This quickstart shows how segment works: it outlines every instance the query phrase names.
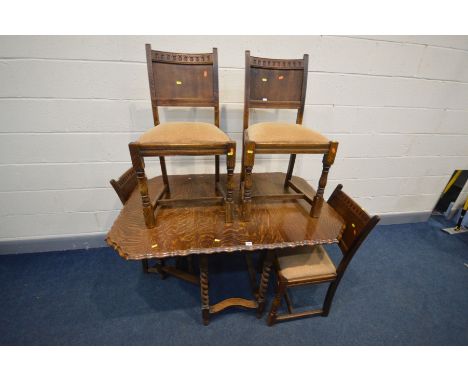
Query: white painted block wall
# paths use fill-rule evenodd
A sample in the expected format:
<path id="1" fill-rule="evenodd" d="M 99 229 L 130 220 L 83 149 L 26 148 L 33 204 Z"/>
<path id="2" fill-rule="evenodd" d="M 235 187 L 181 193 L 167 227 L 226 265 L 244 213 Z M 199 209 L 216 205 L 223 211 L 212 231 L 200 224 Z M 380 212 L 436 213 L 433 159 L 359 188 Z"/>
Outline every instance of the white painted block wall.
<path id="1" fill-rule="evenodd" d="M 130 166 L 127 143 L 152 126 L 144 47 L 149 42 L 154 49 L 185 52 L 206 52 L 217 46 L 219 54 L 222 129 L 237 140 L 239 158 L 242 126 L 244 70 L 244 51 L 250 48 L 252 55 L 283 58 L 296 58 L 307 52 L 310 56 L 308 91 L 304 123 L 340 142 L 337 160 L 330 173 L 327 196 L 338 182 L 370 212 L 384 215 L 430 212 L 454 169 L 468 169 L 468 36 L 257 36 L 211 36 L 91 37 L 2 36 L 0 41 L 0 241 L 48 238 L 106 232 L 120 209 L 120 203 L 109 184 L 109 179 L 116 178 Z M 213 171 L 213 160 L 200 158 L 180 158 L 169 161 L 169 172 L 176 173 Z M 321 167 L 321 158 L 299 156 L 296 173 L 316 185 Z M 211 110 L 173 109 L 164 110 L 162 117 L 168 120 L 194 119 L 212 121 Z M 256 171 L 286 171 L 288 156 L 271 155 L 260 157 L 255 166 Z M 257 111 L 253 113 L 252 121 L 287 119 L 294 121 L 292 111 Z M 158 165 L 150 168 L 151 174 L 158 174 Z"/>

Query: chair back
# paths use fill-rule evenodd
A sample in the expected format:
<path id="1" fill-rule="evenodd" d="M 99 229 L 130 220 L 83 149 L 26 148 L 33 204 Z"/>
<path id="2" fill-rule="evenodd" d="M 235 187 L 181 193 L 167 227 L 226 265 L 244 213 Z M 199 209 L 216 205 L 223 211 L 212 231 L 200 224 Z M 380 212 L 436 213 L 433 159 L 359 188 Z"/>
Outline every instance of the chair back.
<path id="1" fill-rule="evenodd" d="M 215 115 L 215 125 L 219 127 L 219 105 L 217 49 L 213 47 L 213 52 L 192 54 L 167 52 L 151 50 L 151 44 L 146 44 L 147 65 L 154 122 L 155 126 L 159 124 L 158 106 L 212 107 L 214 107 Z"/>
<path id="2" fill-rule="evenodd" d="M 130 168 L 117 180 L 112 179 L 110 182 L 117 194 L 122 203 L 125 204 L 136 187 L 137 185 L 137 178 L 135 170 L 132 168 Z"/>
<path id="3" fill-rule="evenodd" d="M 245 86 L 244 109 L 244 129 L 248 129 L 249 119 L 249 108 L 258 108 L 293 109 L 298 109 L 296 123 L 301 124 L 303 116 L 307 85 L 308 55 L 304 54 L 303 59 L 275 59 L 250 56 L 250 51 L 245 51 Z"/>
<path id="4" fill-rule="evenodd" d="M 339 242 L 339 246 L 344 256 L 338 268 L 337 272 L 342 274 L 360 246 L 379 221 L 380 219 L 377 215 L 370 217 L 358 204 L 342 191 L 343 186 L 339 183 L 328 200 L 328 204 L 342 217 L 345 223 L 345 228 Z"/>

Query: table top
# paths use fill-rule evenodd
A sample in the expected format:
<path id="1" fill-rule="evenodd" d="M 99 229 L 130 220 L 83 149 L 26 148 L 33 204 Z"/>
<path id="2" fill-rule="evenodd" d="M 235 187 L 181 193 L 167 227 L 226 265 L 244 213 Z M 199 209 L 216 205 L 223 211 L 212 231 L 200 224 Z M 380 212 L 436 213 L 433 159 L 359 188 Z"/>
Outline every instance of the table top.
<path id="1" fill-rule="evenodd" d="M 156 211 L 156 226 L 152 229 L 147 229 L 144 221 L 139 191 L 137 187 L 126 203 L 105 239 L 124 259 L 135 260 L 197 254 L 212 254 L 224 252 L 250 251 L 332 243 L 336 243 L 344 227 L 344 221 L 327 203 L 323 203 L 320 216 L 315 218 L 309 216 L 310 205 L 304 200 L 252 200 L 251 220 L 247 222 L 240 221 L 239 201 L 239 190 L 235 194 L 235 214 L 233 223 L 225 223 L 224 205 L 210 205 L 183 207 L 159 207 Z M 171 198 L 183 198 L 215 195 L 214 175 L 208 174 L 182 175 L 169 176 L 169 183 L 171 190 Z M 283 186 L 285 173 L 258 173 L 253 175 L 252 195 L 285 193 Z M 149 192 L 152 197 L 163 187 L 162 176 L 149 180 Z M 302 178 L 293 177 L 293 181 L 312 198 L 316 191 Z M 235 184 L 239 185 L 239 175 L 235 175 Z M 225 176 L 221 175 L 221 184 L 225 184 Z M 285 192 L 295 194 L 293 189 Z"/>

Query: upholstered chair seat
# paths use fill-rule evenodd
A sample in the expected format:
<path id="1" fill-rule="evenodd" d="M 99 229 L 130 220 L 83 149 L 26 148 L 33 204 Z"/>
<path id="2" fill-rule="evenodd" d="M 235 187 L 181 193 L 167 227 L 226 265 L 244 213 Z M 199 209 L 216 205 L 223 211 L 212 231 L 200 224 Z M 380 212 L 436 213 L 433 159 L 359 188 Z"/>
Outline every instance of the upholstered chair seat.
<path id="1" fill-rule="evenodd" d="M 230 138 L 219 128 L 214 124 L 198 122 L 168 122 L 166 123 L 162 123 L 150 129 L 140 136 L 137 143 L 144 144 L 189 144 L 214 144 L 219 143 L 223 144 L 229 142 Z"/>
<path id="2" fill-rule="evenodd" d="M 298 144 L 302 143 L 307 144 L 329 144 L 330 140 L 315 130 L 307 128 L 300 124 L 294 124 L 278 122 L 263 122 L 248 126 L 247 133 L 250 141 L 252 141 L 258 144 L 264 143 L 287 144 Z"/>
<path id="3" fill-rule="evenodd" d="M 278 258 L 279 267 L 278 271 L 282 277 L 289 281 L 298 281 L 303 279 L 336 277 L 336 269 L 334 264 L 328 255 L 325 249 L 320 245 L 312 247 L 304 247 L 299 250 L 294 248 L 288 251 L 282 251 Z"/>

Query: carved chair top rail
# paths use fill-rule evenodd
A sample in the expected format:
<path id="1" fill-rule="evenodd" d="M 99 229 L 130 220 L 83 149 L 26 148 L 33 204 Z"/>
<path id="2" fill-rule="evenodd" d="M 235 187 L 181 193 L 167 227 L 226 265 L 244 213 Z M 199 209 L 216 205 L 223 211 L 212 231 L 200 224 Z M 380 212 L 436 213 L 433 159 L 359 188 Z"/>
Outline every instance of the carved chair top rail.
<path id="1" fill-rule="evenodd" d="M 190 65 L 205 65 L 214 63 L 213 57 L 213 53 L 185 53 L 169 52 L 153 50 L 151 52 L 151 58 L 153 62 Z M 213 49 L 216 51 L 216 48 Z"/>
<path id="2" fill-rule="evenodd" d="M 270 69 L 293 70 L 304 70 L 304 59 L 276 59 L 250 56 L 250 66 L 252 67 Z"/>
<path id="3" fill-rule="evenodd" d="M 343 219 L 345 223 L 345 227 L 339 245 L 346 254 L 352 249 L 359 246 L 359 243 L 363 241 L 372 228 L 377 224 L 380 219 L 378 216 L 371 216 L 349 196 L 342 190 L 342 186 L 340 183 L 336 188 L 328 200 L 328 202 Z"/>

